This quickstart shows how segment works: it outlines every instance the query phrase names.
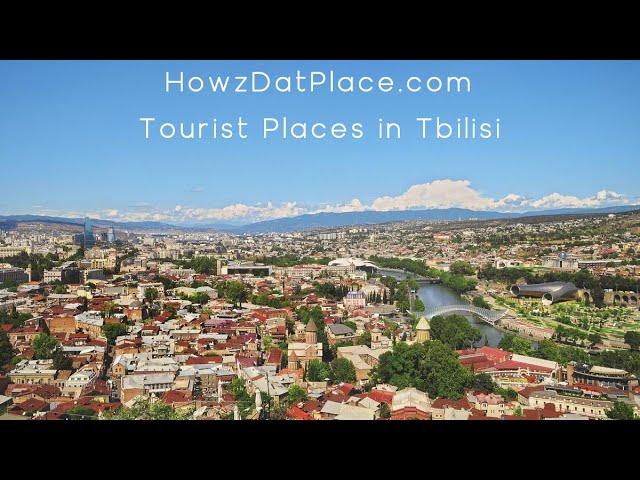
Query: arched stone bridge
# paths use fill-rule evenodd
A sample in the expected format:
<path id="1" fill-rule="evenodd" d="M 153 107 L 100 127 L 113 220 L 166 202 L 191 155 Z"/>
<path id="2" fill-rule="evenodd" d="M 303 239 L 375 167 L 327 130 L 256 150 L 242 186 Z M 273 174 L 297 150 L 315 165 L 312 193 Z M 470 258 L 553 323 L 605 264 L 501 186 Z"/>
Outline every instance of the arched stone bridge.
<path id="1" fill-rule="evenodd" d="M 501 319 L 506 314 L 506 310 L 491 310 L 466 304 L 458 304 L 456 305 L 451 305 L 432 307 L 426 309 L 424 315 L 429 319 L 439 315 L 447 315 L 457 313 L 468 314 L 472 314 L 491 325 L 495 325 L 497 321 Z"/>

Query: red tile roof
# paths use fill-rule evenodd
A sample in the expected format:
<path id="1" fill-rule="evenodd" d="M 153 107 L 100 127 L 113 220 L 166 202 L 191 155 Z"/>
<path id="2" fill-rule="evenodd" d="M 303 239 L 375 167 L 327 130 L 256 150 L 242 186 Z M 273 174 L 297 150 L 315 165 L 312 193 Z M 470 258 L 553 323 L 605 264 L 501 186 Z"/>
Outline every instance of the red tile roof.
<path id="1" fill-rule="evenodd" d="M 167 404 L 182 403 L 187 402 L 191 400 L 191 396 L 187 392 L 174 390 L 170 390 L 165 392 L 164 392 L 160 399 Z"/>
<path id="2" fill-rule="evenodd" d="M 387 391 L 372 389 L 367 395 L 368 397 L 377 402 L 381 403 L 385 403 L 391 406 L 395 393 Z"/>
<path id="3" fill-rule="evenodd" d="M 271 364 L 275 364 L 279 365 L 281 363 L 282 359 L 283 353 L 280 349 L 276 348 L 272 348 L 270 352 L 266 363 Z"/>
<path id="4" fill-rule="evenodd" d="M 529 398 L 530 394 L 536 391 L 540 391 L 544 390 L 544 386 L 542 385 L 535 385 L 533 386 L 529 386 L 522 389 L 518 392 L 518 394 L 525 398 Z"/>
<path id="5" fill-rule="evenodd" d="M 484 346 L 477 349 L 476 352 L 484 354 L 488 359 L 498 362 L 499 361 L 503 361 L 512 357 L 511 353 L 498 348 L 488 346 Z"/>
<path id="6" fill-rule="evenodd" d="M 303 410 L 296 405 L 292 405 L 287 411 L 287 417 L 296 420 L 313 420 L 313 416 Z"/>
<path id="7" fill-rule="evenodd" d="M 40 411 L 47 409 L 49 405 L 47 402 L 35 398 L 31 398 L 20 403 L 12 405 L 10 408 L 11 411 L 19 411 L 29 413 Z"/>
<path id="8" fill-rule="evenodd" d="M 544 407 L 541 411 L 541 414 L 542 418 L 558 418 L 562 416 L 564 412 L 556 411 L 555 405 L 550 403 L 545 403 Z"/>
<path id="9" fill-rule="evenodd" d="M 343 383 L 338 386 L 338 389 L 346 395 L 348 396 L 350 393 L 354 388 L 355 387 L 351 384 L 347 383 Z"/>
<path id="10" fill-rule="evenodd" d="M 186 362 L 186 365 L 215 364 L 222 363 L 224 357 L 217 355 L 211 356 L 201 356 L 189 357 Z"/>
<path id="11" fill-rule="evenodd" d="M 314 399 L 310 399 L 303 403 L 302 407 L 301 407 L 305 412 L 310 413 L 314 411 L 320 411 L 322 407 L 322 405 L 319 401 Z"/>
<path id="12" fill-rule="evenodd" d="M 237 356 L 237 360 L 241 366 L 242 367 L 249 367 L 256 366 L 257 364 L 257 360 L 253 358 L 249 357 L 245 357 Z"/>
<path id="13" fill-rule="evenodd" d="M 464 398 L 459 400 L 455 400 L 444 398 L 438 398 L 432 403 L 432 407 L 437 409 L 450 408 L 460 410 L 462 409 L 469 410 L 473 407 L 468 401 L 468 400 Z"/>

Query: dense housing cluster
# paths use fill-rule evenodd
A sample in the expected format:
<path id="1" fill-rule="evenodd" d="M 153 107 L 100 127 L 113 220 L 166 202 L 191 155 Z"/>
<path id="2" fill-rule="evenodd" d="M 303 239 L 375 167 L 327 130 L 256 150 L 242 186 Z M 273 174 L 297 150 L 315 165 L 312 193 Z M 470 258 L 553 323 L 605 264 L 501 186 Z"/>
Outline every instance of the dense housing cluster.
<path id="1" fill-rule="evenodd" d="M 583 419 L 634 418 L 640 404 L 640 352 L 639 272 L 640 220 L 634 212 L 622 215 L 456 222 L 408 222 L 283 233 L 237 235 L 223 232 L 128 230 L 97 221 L 83 225 L 27 222 L 0 231 L 0 413 L 4 418 L 41 420 L 78 419 L 311 420 L 394 420 Z M 433 306 L 422 292 L 438 288 L 458 297 L 458 303 Z M 491 344 L 476 322 L 500 336 L 498 344 Z"/>

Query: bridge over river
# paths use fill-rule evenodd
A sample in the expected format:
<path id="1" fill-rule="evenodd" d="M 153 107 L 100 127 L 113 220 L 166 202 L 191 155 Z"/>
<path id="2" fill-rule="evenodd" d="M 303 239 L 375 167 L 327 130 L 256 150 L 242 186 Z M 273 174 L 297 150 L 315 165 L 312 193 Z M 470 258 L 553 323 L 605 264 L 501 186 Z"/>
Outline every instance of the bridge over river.
<path id="1" fill-rule="evenodd" d="M 456 304 L 454 305 L 444 305 L 432 307 L 425 310 L 424 315 L 429 319 L 439 315 L 447 315 L 456 313 L 467 314 L 472 314 L 487 323 L 493 326 L 506 314 L 506 310 L 492 310 L 465 304 Z"/>

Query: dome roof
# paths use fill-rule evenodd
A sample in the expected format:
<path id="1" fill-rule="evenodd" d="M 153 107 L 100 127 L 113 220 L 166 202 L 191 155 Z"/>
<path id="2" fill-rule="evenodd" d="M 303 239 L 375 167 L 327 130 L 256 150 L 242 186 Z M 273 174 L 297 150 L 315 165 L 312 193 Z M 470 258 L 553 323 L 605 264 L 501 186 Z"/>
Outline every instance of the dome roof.
<path id="1" fill-rule="evenodd" d="M 333 260 L 328 263 L 329 266 L 350 266 L 352 265 L 357 268 L 367 267 L 368 268 L 378 269 L 378 266 L 371 262 L 370 261 L 355 257 L 346 257 L 344 258 L 340 258 Z"/>
<path id="2" fill-rule="evenodd" d="M 318 332 L 317 327 L 313 319 L 310 319 L 307 324 L 305 330 L 307 332 Z"/>
<path id="3" fill-rule="evenodd" d="M 129 308 L 140 308 L 142 307 L 142 303 L 136 299 L 129 304 Z"/>
<path id="4" fill-rule="evenodd" d="M 430 326 L 428 321 L 426 317 L 422 316 L 416 326 L 416 330 L 419 331 L 430 330 Z"/>

